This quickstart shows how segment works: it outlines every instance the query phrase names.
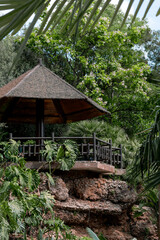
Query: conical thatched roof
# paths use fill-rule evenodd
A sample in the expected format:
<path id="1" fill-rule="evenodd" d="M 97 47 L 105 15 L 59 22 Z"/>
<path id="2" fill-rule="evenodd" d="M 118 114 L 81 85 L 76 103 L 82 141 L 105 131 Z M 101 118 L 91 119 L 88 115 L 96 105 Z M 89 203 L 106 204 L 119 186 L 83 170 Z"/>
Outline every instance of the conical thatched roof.
<path id="1" fill-rule="evenodd" d="M 77 121 L 91 118 L 105 114 L 110 114 L 109 112 L 90 99 L 58 76 L 42 65 L 40 64 L 31 70 L 23 74 L 6 85 L 0 88 L 0 122 L 23 122 L 36 123 L 36 99 L 44 99 L 44 123 L 59 123 Z"/>

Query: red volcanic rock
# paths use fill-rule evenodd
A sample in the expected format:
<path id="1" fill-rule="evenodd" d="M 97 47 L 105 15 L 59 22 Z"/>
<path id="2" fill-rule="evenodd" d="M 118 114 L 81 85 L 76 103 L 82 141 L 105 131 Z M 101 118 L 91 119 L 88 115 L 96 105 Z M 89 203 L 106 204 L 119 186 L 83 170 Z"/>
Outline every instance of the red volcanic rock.
<path id="1" fill-rule="evenodd" d="M 115 203 L 127 203 L 131 205 L 137 200 L 137 195 L 135 191 L 129 187 L 127 183 L 123 181 L 118 181 L 108 180 L 101 178 L 83 178 L 79 179 L 74 180 L 74 189 L 76 196 L 77 197 L 84 200 L 88 200 L 95 201 L 99 200 L 104 201 L 111 201 Z"/>
<path id="2" fill-rule="evenodd" d="M 145 211 L 140 217 L 134 218 L 132 213 L 132 220 L 130 226 L 131 224 L 131 234 L 139 240 L 147 239 L 148 240 L 158 240 L 157 233 L 157 228 L 155 224 L 153 224 L 153 218 L 155 222 L 155 217 L 151 208 L 147 207 L 143 207 L 143 208 Z"/>

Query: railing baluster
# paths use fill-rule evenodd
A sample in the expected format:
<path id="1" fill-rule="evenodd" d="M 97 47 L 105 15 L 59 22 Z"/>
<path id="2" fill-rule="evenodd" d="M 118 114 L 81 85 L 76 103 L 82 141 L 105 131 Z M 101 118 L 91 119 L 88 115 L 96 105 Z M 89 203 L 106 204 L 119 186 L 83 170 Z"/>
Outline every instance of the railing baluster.
<path id="1" fill-rule="evenodd" d="M 109 144 L 110 153 L 110 157 L 109 155 L 110 161 L 111 166 L 112 164 L 112 140 L 111 139 L 109 140 L 110 146 Z"/>
<path id="2" fill-rule="evenodd" d="M 87 152 L 88 158 L 89 160 L 90 152 L 90 144 L 88 142 L 87 147 Z"/>
<path id="3" fill-rule="evenodd" d="M 22 150 L 24 156 L 25 154 L 25 145 L 23 145 Z"/>
<path id="4" fill-rule="evenodd" d="M 119 145 L 120 151 L 119 149 L 120 155 L 120 167 L 122 170 L 123 166 L 122 155 L 122 145 L 121 144 Z"/>
<path id="5" fill-rule="evenodd" d="M 93 133 L 93 160 L 96 161 L 97 160 L 96 151 L 96 133 Z"/>
<path id="6" fill-rule="evenodd" d="M 55 140 L 55 136 L 53 131 L 52 133 L 52 140 L 54 143 Z"/>
<path id="7" fill-rule="evenodd" d="M 100 142 L 98 140 L 97 147 L 97 160 L 100 160 Z"/>
<path id="8" fill-rule="evenodd" d="M 30 144 L 28 145 L 29 151 L 29 158 L 31 155 L 31 148 Z"/>
<path id="9" fill-rule="evenodd" d="M 13 139 L 13 134 L 11 133 L 9 133 L 9 139 Z"/>
<path id="10" fill-rule="evenodd" d="M 36 144 L 34 144 L 34 156 L 36 156 Z"/>

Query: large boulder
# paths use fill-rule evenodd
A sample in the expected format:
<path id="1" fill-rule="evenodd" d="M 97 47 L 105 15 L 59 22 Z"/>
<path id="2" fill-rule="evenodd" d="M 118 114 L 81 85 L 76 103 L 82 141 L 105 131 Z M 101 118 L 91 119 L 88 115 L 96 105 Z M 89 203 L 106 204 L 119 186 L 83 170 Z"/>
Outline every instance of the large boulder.
<path id="1" fill-rule="evenodd" d="M 89 200 L 94 201 L 106 199 L 107 201 L 108 191 L 106 181 L 105 179 L 101 178 L 82 178 L 74 180 L 74 191 L 77 198 L 85 200 Z"/>
<path id="2" fill-rule="evenodd" d="M 49 190 L 52 195 L 53 195 L 56 200 L 63 201 L 67 200 L 67 199 L 69 196 L 68 191 L 68 187 L 67 189 L 65 182 L 61 179 L 63 178 L 57 177 L 53 177 L 54 181 L 54 185 L 50 184 L 48 178 L 45 173 L 40 173 L 40 179 L 41 179 L 39 187 L 39 191 L 44 191 Z"/>
<path id="3" fill-rule="evenodd" d="M 64 201 L 68 199 L 69 196 L 68 191 L 68 190 L 65 183 L 62 179 L 57 177 L 55 180 L 55 184 L 54 185 L 50 185 L 50 191 L 53 196 L 54 194 L 55 199 L 60 201 Z"/>
<path id="4" fill-rule="evenodd" d="M 131 204 L 135 203 L 137 199 L 137 195 L 136 191 L 132 188 L 124 181 L 120 181 L 106 180 L 107 187 L 108 191 L 108 197 L 107 195 L 108 200 L 109 200 L 115 203 L 127 203 Z"/>
<path id="5" fill-rule="evenodd" d="M 132 205 L 137 199 L 137 195 L 134 189 L 130 188 L 126 182 L 122 181 L 118 181 L 108 180 L 101 178 L 82 178 L 80 179 L 76 179 L 74 182 L 74 190 L 76 197 L 77 197 L 84 200 L 99 201 L 97 200 L 106 201 L 111 201 L 114 203 L 127 203 Z"/>

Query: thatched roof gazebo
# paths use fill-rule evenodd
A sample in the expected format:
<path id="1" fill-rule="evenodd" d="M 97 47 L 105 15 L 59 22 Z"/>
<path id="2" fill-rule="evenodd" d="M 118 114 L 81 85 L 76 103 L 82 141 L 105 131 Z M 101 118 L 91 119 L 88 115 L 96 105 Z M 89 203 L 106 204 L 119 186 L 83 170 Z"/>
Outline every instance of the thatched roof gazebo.
<path id="1" fill-rule="evenodd" d="M 116 170 L 114 166 L 118 166 L 122 167 L 122 150 L 121 146 L 115 149 L 112 145 L 112 141 L 106 142 L 96 137 L 96 134 L 90 137 L 55 137 L 53 133 L 51 137 L 44 137 L 44 124 L 67 123 L 88 119 L 106 114 L 110 117 L 110 113 L 65 81 L 45 67 L 41 63 L 31 70 L 23 74 L 6 85 L 0 88 L 0 122 L 13 123 L 28 123 L 36 125 L 36 137 L 13 137 L 10 133 L 10 138 L 21 141 L 21 146 L 22 154 L 27 157 L 27 160 L 32 161 L 36 158 L 36 163 L 32 162 L 30 167 L 38 168 L 40 167 L 34 164 L 39 164 L 39 160 L 41 159 L 40 152 L 44 147 L 43 141 L 50 139 L 54 141 L 67 139 L 75 139 L 77 138 L 83 140 L 85 139 L 85 143 L 79 144 L 80 150 L 80 155 L 89 161 L 94 160 L 89 165 L 84 162 L 82 165 L 82 159 L 74 165 L 74 170 L 88 170 L 100 172 L 108 172 L 112 173 Z M 25 140 L 34 140 L 33 144 L 26 145 Z M 95 167 L 95 161 L 101 161 L 96 163 Z M 101 164 L 103 161 L 105 165 Z"/>
<path id="2" fill-rule="evenodd" d="M 17 78 L 13 80 L 6 85 L 0 88 L 0 122 L 13 123 L 33 123 L 37 125 L 38 132 L 37 136 L 44 136 L 44 124 L 67 123 L 88 119 L 105 114 L 110 115 L 108 111 L 100 106 L 92 100 L 83 94 L 68 83 L 55 74 L 45 67 L 41 63 L 35 67 Z"/>

